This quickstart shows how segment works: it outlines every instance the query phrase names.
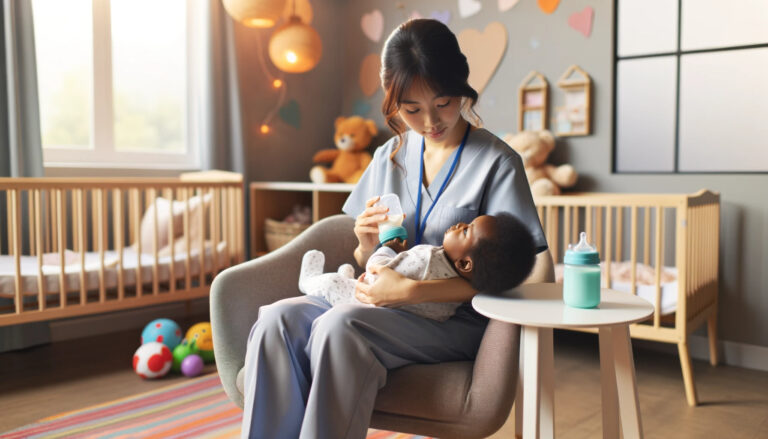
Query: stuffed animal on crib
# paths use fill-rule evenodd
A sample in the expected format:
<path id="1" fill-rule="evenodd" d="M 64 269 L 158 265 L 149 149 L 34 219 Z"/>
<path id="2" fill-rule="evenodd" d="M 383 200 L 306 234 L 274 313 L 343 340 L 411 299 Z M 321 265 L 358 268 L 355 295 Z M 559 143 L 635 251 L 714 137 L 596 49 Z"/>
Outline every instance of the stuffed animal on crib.
<path id="1" fill-rule="evenodd" d="M 310 171 L 310 178 L 313 183 L 332 183 L 336 182 L 349 183 L 357 183 L 373 157 L 366 150 L 378 131 L 374 121 L 357 116 L 347 117 L 337 117 L 335 124 L 335 141 L 336 149 L 325 149 L 317 152 L 313 158 L 314 163 L 332 163 L 330 168 L 318 165 L 313 167 Z"/>
<path id="2" fill-rule="evenodd" d="M 511 134 L 504 136 L 503 140 L 522 157 L 527 178 L 531 189 L 531 193 L 535 196 L 548 195 L 559 195 L 562 188 L 567 188 L 575 185 L 578 175 L 572 166 L 568 164 L 557 166 L 546 163 L 547 157 L 555 146 L 555 139 L 549 131 L 524 131 L 517 134 Z"/>

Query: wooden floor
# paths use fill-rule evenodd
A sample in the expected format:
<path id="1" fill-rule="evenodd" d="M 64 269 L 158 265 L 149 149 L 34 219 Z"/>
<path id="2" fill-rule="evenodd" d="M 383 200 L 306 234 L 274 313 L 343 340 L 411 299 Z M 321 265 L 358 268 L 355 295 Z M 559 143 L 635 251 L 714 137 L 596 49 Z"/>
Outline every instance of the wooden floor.
<path id="1" fill-rule="evenodd" d="M 179 382 L 187 378 L 176 375 L 159 380 L 142 380 L 131 370 L 131 357 L 139 343 L 140 330 L 130 331 L 63 342 L 0 355 L 0 433 L 54 414 L 108 401 Z M 712 367 L 706 362 L 694 361 L 694 368 L 701 405 L 692 409 L 686 404 L 679 364 L 676 356 L 649 350 L 635 349 L 635 355 L 643 428 L 646 438 L 745 438 L 749 439 L 768 438 L 768 373 L 726 366 Z M 556 432 L 558 438 L 590 439 L 601 437 L 599 361 L 596 336 L 591 334 L 555 332 Z M 492 438 L 513 438 L 513 426 L 511 422 Z"/>

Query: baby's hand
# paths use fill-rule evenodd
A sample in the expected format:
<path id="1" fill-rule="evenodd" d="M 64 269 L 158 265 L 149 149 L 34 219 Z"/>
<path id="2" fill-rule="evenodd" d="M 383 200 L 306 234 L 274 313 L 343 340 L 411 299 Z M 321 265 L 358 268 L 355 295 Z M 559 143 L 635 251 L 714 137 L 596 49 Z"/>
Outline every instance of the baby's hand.
<path id="1" fill-rule="evenodd" d="M 382 245 L 388 247 L 393 250 L 397 253 L 403 252 L 403 251 L 407 250 L 407 240 L 403 240 L 399 238 L 395 238 L 391 240 Z"/>

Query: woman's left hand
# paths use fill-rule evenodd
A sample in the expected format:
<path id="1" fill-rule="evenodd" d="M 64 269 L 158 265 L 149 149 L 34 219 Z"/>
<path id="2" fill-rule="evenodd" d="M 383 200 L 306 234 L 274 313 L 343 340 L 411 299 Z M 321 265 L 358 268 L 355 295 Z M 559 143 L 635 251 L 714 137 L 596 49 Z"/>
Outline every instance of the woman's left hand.
<path id="1" fill-rule="evenodd" d="M 400 274 L 388 267 L 384 266 L 373 266 L 368 269 L 372 274 L 376 274 L 378 279 L 371 285 L 367 284 L 364 280 L 365 273 L 360 276 L 357 281 L 355 294 L 357 299 L 361 302 L 378 306 L 399 306 L 411 303 L 410 292 L 415 281 Z"/>

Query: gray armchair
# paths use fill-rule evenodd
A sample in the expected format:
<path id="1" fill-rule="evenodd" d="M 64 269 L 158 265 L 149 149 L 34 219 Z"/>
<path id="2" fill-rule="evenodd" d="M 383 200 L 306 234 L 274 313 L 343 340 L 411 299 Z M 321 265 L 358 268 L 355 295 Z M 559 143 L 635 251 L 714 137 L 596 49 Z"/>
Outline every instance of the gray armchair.
<path id="1" fill-rule="evenodd" d="M 386 386 L 379 390 L 371 423 L 373 428 L 448 438 L 483 438 L 498 430 L 507 419 L 515 397 L 517 381 L 520 331 L 518 326 L 491 320 L 488 325 L 475 361 L 446 362 L 437 364 L 413 364 L 389 372 Z M 300 295 L 297 285 L 302 255 L 309 249 L 318 249 L 326 253 L 326 268 L 330 270 L 343 263 L 355 264 L 352 255 L 357 242 L 353 231 L 353 220 L 343 215 L 336 215 L 317 222 L 290 243 L 264 256 L 227 269 L 216 277 L 211 288 L 211 320 L 217 366 L 226 393 L 238 406 L 243 407 L 243 384 L 241 371 L 244 365 L 247 338 L 260 306 L 288 297 Z M 550 254 L 546 252 L 539 255 L 534 272 L 526 282 L 554 281 L 554 274 Z"/>

